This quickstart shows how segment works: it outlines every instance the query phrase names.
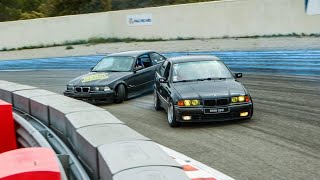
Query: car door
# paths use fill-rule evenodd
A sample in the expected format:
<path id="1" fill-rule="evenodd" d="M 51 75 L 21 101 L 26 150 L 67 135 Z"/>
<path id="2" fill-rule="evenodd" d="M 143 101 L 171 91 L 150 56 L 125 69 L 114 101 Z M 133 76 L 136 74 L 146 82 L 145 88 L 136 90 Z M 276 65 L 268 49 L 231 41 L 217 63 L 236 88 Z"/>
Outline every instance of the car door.
<path id="1" fill-rule="evenodd" d="M 152 61 L 154 65 L 158 65 L 158 68 L 166 59 L 165 57 L 155 52 L 150 52 L 152 53 L 149 53 L 150 58 Z"/>
<path id="2" fill-rule="evenodd" d="M 153 66 L 153 65 L 148 53 L 140 55 L 136 58 L 135 67 L 139 66 L 143 69 L 135 70 L 134 68 L 134 73 L 128 82 L 130 82 L 130 84 L 128 84 L 129 92 L 128 96 L 131 97 L 136 96 L 141 94 L 152 90 L 154 82 L 154 78 L 155 68 L 157 67 Z"/>
<path id="3" fill-rule="evenodd" d="M 165 61 L 161 67 L 159 69 L 156 75 L 156 87 L 159 97 L 159 98 L 164 109 L 167 109 L 170 98 L 171 93 L 170 88 L 170 75 L 171 63 L 167 61 Z M 159 78 L 163 78 L 166 79 L 167 82 L 161 83 L 159 82 Z"/>
<path id="4" fill-rule="evenodd" d="M 149 85 L 147 86 L 150 87 L 152 90 L 155 82 L 154 80 L 155 74 L 156 72 L 166 59 L 166 58 L 158 53 L 154 52 L 150 52 L 152 53 L 149 53 L 149 56 L 152 62 L 152 70 L 151 68 L 152 74 L 152 78 Z"/>

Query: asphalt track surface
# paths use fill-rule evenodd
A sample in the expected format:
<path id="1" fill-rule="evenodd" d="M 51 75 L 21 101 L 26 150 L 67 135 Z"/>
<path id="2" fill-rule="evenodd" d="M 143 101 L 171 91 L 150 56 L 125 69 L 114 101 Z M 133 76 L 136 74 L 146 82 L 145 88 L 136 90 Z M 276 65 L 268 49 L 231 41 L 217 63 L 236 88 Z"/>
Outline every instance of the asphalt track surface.
<path id="1" fill-rule="evenodd" d="M 243 180 L 288 180 L 298 179 L 316 180 L 320 179 L 320 69 L 320 51 L 303 51 L 253 52 L 237 52 L 233 53 L 225 52 L 215 52 L 230 66 L 232 70 L 244 72 L 244 77 L 240 80 L 251 94 L 254 102 L 254 116 L 251 120 L 213 123 L 186 124 L 179 128 L 170 128 L 167 123 L 165 111 L 155 111 L 153 107 L 153 95 L 149 94 L 128 100 L 121 104 L 101 105 L 132 128 L 158 143 L 182 153 L 208 165 L 236 179 Z M 62 93 L 66 83 L 71 79 L 87 72 L 88 67 L 102 56 L 90 56 L 94 61 L 87 64 L 78 62 L 83 58 L 85 63 L 87 57 L 73 57 L 74 61 L 69 58 L 35 60 L 34 63 L 23 61 L 19 63 L 12 61 L 0 61 L 0 69 L 5 71 L 0 71 L 0 79 L 35 86 L 55 92 Z M 66 66 L 70 69 L 79 69 L 77 70 L 57 70 Z M 70 60 L 71 64 L 61 61 L 66 59 Z M 23 71 L 27 69 L 36 69 L 36 71 Z M 19 70 L 15 72 L 7 71 L 13 69 Z M 170 54 L 174 56 L 178 54 Z"/>
<path id="2" fill-rule="evenodd" d="M 187 55 L 196 55 L 200 54 L 205 55 L 216 55 L 221 59 L 234 71 L 260 73 L 285 74 L 292 75 L 297 75 L 320 76 L 320 50 L 292 50 L 282 51 L 224 51 L 202 52 L 180 52 L 162 53 L 168 57 Z M 46 70 L 69 69 L 79 69 L 88 70 L 98 62 L 104 55 L 98 55 L 80 56 L 68 57 L 46 58 L 23 60 L 6 61 L 4 60 L 0 61 L 0 71 L 38 70 L 48 69 Z"/>
<path id="3" fill-rule="evenodd" d="M 137 131 L 159 143 L 191 157 L 212 167 L 236 179 L 265 180 L 305 179 L 316 180 L 320 178 L 320 88 L 319 77 L 287 76 L 278 76 L 245 74 L 241 81 L 247 88 L 253 97 L 255 108 L 254 117 L 248 121 L 239 121 L 216 123 L 187 124 L 179 128 L 170 128 L 167 123 L 165 111 L 155 111 L 153 107 L 153 96 L 149 94 L 126 101 L 122 104 L 113 104 L 101 106 L 109 111 Z M 63 90 L 66 82 L 75 77 L 86 72 L 82 71 L 51 70 L 47 71 L 0 72 L 0 79 L 31 85 L 59 93 Z"/>

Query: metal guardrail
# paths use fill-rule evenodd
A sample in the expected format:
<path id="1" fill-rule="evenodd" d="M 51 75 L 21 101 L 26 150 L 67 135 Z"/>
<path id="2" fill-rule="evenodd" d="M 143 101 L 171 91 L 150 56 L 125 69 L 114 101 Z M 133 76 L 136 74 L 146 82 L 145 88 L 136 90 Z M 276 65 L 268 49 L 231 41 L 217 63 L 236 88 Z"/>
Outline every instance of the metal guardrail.
<path id="1" fill-rule="evenodd" d="M 90 179 L 85 171 L 76 157 L 66 145 L 47 127 L 42 123 L 36 119 L 31 116 L 20 111 L 16 109 L 14 109 L 13 117 L 18 127 L 16 131 L 17 133 L 17 137 L 18 143 L 20 147 L 45 147 L 53 149 L 56 153 L 59 160 L 59 164 L 61 173 L 62 180 L 73 179 L 80 180 L 78 179 L 84 180 L 88 180 Z"/>

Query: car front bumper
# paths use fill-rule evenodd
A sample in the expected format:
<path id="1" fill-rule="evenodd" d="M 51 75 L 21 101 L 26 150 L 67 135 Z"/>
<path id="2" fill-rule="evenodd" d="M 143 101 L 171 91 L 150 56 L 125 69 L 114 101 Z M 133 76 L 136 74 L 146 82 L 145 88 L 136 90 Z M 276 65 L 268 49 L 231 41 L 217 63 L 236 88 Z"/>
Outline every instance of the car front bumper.
<path id="1" fill-rule="evenodd" d="M 251 103 L 247 103 L 245 104 L 231 105 L 227 106 L 223 107 L 207 107 L 183 107 L 175 106 L 176 120 L 180 122 L 206 122 L 225 121 L 251 118 L 253 114 L 253 104 Z M 218 113 L 213 113 L 209 114 L 205 113 L 205 109 L 225 108 L 228 107 L 229 111 L 228 112 Z M 182 116 L 191 116 L 191 120 L 184 120 L 183 121 Z M 241 115 L 239 114 L 244 112 L 248 112 L 248 116 L 239 116 Z"/>
<path id="2" fill-rule="evenodd" d="M 83 92 L 65 91 L 64 94 L 66 96 L 77 99 L 92 103 L 112 103 L 114 100 L 114 91 L 110 90 L 109 91 L 97 92 L 89 92 L 87 93 Z"/>

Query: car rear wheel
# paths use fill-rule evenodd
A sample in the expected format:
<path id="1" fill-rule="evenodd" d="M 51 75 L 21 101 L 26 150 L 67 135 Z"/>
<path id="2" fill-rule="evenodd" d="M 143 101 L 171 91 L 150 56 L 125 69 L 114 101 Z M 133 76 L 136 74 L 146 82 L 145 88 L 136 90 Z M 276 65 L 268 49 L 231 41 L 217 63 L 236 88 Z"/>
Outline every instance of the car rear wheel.
<path id="1" fill-rule="evenodd" d="M 122 84 L 121 84 L 117 86 L 116 91 L 115 103 L 122 103 L 124 101 L 125 97 L 126 89 L 125 91 L 125 86 Z"/>
<path id="2" fill-rule="evenodd" d="M 154 108 L 157 110 L 161 110 L 162 108 L 160 105 L 159 99 L 159 95 L 158 97 L 157 92 L 155 88 L 154 91 Z"/>
<path id="3" fill-rule="evenodd" d="M 176 127 L 180 126 L 180 124 L 177 120 L 176 122 L 176 115 L 174 109 L 174 104 L 171 102 L 170 102 L 168 107 L 167 116 L 168 122 L 171 127 Z"/>

